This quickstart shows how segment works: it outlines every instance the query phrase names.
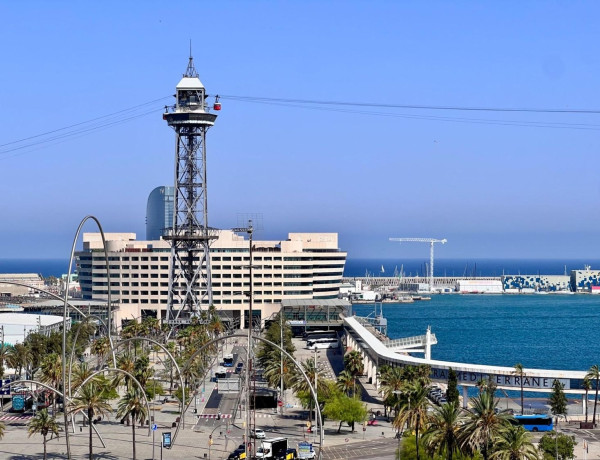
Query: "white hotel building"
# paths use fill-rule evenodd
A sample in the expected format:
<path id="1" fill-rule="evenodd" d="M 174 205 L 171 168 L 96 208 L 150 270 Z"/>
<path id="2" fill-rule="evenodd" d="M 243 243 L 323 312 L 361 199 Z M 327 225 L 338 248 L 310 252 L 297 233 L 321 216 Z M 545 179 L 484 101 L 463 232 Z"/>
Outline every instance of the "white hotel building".
<path id="1" fill-rule="evenodd" d="M 267 318 L 279 310 L 281 301 L 285 299 L 333 299 L 338 297 L 347 253 L 339 250 L 337 233 L 289 233 L 287 241 L 253 241 L 253 309 L 255 320 Z M 110 268 L 112 300 L 118 302 L 119 308 L 114 314 L 115 323 L 119 328 L 124 320 L 148 316 L 164 319 L 166 315 L 169 286 L 170 256 L 171 252 L 170 243 L 164 240 L 150 241 L 136 241 L 136 233 L 105 233 Z M 248 266 L 250 262 L 249 240 L 228 230 L 218 230 L 218 238 L 211 244 L 211 263 L 213 302 L 223 320 L 245 327 L 248 323 L 245 313 L 248 307 L 248 295 L 250 283 Z M 108 284 L 104 254 L 100 233 L 85 233 L 83 237 L 83 250 L 76 253 L 78 272 L 83 298 L 96 300 L 107 299 Z"/>

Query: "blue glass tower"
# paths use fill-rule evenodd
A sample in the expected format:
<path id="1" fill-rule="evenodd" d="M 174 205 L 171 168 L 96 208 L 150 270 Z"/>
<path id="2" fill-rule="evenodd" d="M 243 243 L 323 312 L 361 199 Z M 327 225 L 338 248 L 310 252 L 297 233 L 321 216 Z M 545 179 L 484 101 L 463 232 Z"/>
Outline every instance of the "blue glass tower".
<path id="1" fill-rule="evenodd" d="M 154 189 L 149 195 L 147 203 L 146 220 L 146 240 L 157 240 L 166 234 L 169 229 L 172 229 L 173 224 L 174 202 L 174 187 L 166 186 L 161 186 Z"/>

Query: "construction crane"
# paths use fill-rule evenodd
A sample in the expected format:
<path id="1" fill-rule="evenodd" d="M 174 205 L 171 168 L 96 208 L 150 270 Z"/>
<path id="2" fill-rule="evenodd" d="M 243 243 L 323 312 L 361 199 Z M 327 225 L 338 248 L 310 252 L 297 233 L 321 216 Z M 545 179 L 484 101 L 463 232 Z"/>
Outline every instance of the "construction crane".
<path id="1" fill-rule="evenodd" d="M 401 242 L 409 242 L 430 243 L 430 258 L 429 279 L 430 291 L 433 291 L 434 273 L 434 244 L 437 243 L 445 244 L 447 241 L 447 239 L 420 238 L 389 238 L 390 241 Z"/>

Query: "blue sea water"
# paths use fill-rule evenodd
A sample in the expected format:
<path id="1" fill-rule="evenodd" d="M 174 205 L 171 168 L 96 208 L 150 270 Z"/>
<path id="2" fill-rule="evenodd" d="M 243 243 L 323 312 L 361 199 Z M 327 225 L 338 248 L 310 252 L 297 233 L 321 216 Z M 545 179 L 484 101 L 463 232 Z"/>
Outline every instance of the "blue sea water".
<path id="1" fill-rule="evenodd" d="M 388 335 L 393 338 L 423 334 L 429 324 L 437 337 L 439 343 L 433 347 L 433 358 L 471 363 L 512 366 L 519 361 L 526 367 L 556 369 L 586 370 L 593 364 L 600 364 L 600 296 L 578 295 L 451 295 L 432 296 L 432 300 L 405 304 L 383 304 L 383 312 L 388 321 Z M 441 259 L 436 262 L 436 275 L 462 276 L 465 270 L 470 277 L 477 264 L 477 276 L 500 276 L 503 270 L 508 273 L 536 274 L 563 274 L 565 264 L 568 270 L 582 268 L 585 263 L 600 268 L 600 260 L 535 260 L 481 259 L 475 260 Z M 56 259 L 0 259 L 0 273 L 39 273 L 43 276 L 60 276 L 68 270 L 68 260 Z M 392 261 L 368 259 L 348 259 L 344 276 L 364 276 L 366 270 L 378 276 L 383 263 L 386 276 L 392 276 L 395 267 L 404 265 L 405 275 L 424 269 L 424 261 L 418 260 Z M 355 310 L 363 316 L 373 311 L 373 305 L 355 305 Z"/>
<path id="2" fill-rule="evenodd" d="M 596 268 L 600 268 L 600 260 L 595 259 L 485 259 L 435 259 L 435 276 L 469 277 L 478 276 L 502 276 L 502 274 L 536 274 L 557 275 L 564 274 L 566 268 L 567 273 L 575 269 L 583 269 L 586 264 Z M 405 276 L 423 276 L 427 271 L 428 259 L 355 259 L 349 258 L 345 264 L 344 277 L 364 277 L 368 272 L 370 276 L 393 276 L 395 270 L 404 272 Z"/>
<path id="3" fill-rule="evenodd" d="M 52 276 L 59 277 L 63 274 L 67 274 L 69 263 L 68 258 L 66 259 L 0 259 L 0 273 L 33 273 L 40 274 L 44 277 Z M 75 269 L 75 263 L 72 268 Z"/>
<path id="4" fill-rule="evenodd" d="M 388 336 L 395 338 L 424 334 L 429 325 L 439 341 L 432 348 L 432 358 L 467 363 L 510 366 L 520 362 L 527 368 L 586 370 L 593 364 L 600 364 L 600 342 L 598 334 L 600 326 L 600 296 L 579 295 L 471 295 L 450 294 L 431 296 L 431 301 L 419 301 L 407 304 L 383 304 L 383 314 L 388 320 Z M 355 312 L 363 317 L 374 311 L 372 305 L 354 305 Z"/>

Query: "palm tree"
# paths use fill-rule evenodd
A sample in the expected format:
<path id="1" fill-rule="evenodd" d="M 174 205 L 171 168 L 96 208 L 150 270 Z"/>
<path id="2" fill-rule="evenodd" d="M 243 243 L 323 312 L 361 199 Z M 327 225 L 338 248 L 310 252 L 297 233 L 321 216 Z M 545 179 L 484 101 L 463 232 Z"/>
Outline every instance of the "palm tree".
<path id="1" fill-rule="evenodd" d="M 32 418 L 28 425 L 28 437 L 30 437 L 34 434 L 40 433 L 43 437 L 44 460 L 47 458 L 47 435 L 51 434 L 57 437 L 59 436 L 59 426 L 54 416 L 50 416 L 47 409 L 42 409 Z"/>
<path id="2" fill-rule="evenodd" d="M 8 356 L 8 362 L 11 367 L 17 370 L 17 374 L 21 377 L 22 369 L 27 367 L 30 361 L 31 355 L 29 350 L 24 344 L 18 343 L 10 349 Z"/>
<path id="3" fill-rule="evenodd" d="M 397 393 L 401 388 L 404 382 L 404 376 L 402 368 L 398 367 L 393 367 L 386 365 L 380 367 L 381 368 L 379 372 L 379 379 L 384 402 L 384 410 L 387 411 L 387 406 L 396 409 L 398 401 Z"/>
<path id="4" fill-rule="evenodd" d="M 117 412 L 117 417 L 122 418 L 131 417 L 132 433 L 132 438 L 133 460 L 137 459 L 136 458 L 135 427 L 136 421 L 143 423 L 146 419 L 148 415 L 144 399 L 142 396 L 141 391 L 138 387 L 131 387 L 118 403 Z"/>
<path id="5" fill-rule="evenodd" d="M 110 344 L 107 337 L 100 337 L 93 342 L 91 346 L 91 352 L 97 356 L 98 368 L 101 361 L 108 352 L 110 348 Z"/>
<path id="6" fill-rule="evenodd" d="M 583 381 L 582 386 L 582 387 L 585 391 L 585 411 L 586 409 L 585 416 L 585 421 L 587 424 L 588 420 L 588 395 L 589 391 L 591 388 L 591 380 L 586 376 Z"/>
<path id="7" fill-rule="evenodd" d="M 489 459 L 489 450 L 492 443 L 499 435 L 501 431 L 507 428 L 512 415 L 505 411 L 499 412 L 497 408 L 498 401 L 491 392 L 484 391 L 476 397 L 470 399 L 471 408 L 467 413 L 467 419 L 460 431 L 459 438 L 459 444 L 464 451 L 474 452 L 479 449 L 482 453 L 485 460 Z"/>
<path id="8" fill-rule="evenodd" d="M 349 396 L 353 392 L 354 386 L 354 377 L 349 371 L 345 370 L 338 375 L 337 380 L 337 385 L 339 389 Z"/>
<path id="9" fill-rule="evenodd" d="M 356 390 L 355 388 L 356 382 L 356 378 L 364 373 L 364 363 L 362 355 L 359 351 L 354 350 L 350 352 L 344 356 L 344 364 L 345 370 L 349 371 L 352 376 L 353 376 L 354 380 L 353 394 L 356 394 Z"/>
<path id="10" fill-rule="evenodd" d="M 441 455 L 445 452 L 447 460 L 452 460 L 453 454 L 459 452 L 458 433 L 465 420 L 462 409 L 458 405 L 448 403 L 434 409 L 434 413 L 428 417 L 428 426 L 422 437 L 424 444 L 430 455 L 437 453 Z"/>
<path id="11" fill-rule="evenodd" d="M 594 365 L 590 367 L 586 376 L 590 380 L 595 380 L 595 401 L 593 415 L 592 423 L 595 424 L 596 411 L 597 407 L 600 376 L 600 369 L 598 365 Z"/>
<path id="12" fill-rule="evenodd" d="M 0 366 L 2 369 L 0 376 L 0 378 L 2 378 L 4 374 L 4 366 L 7 361 L 8 361 L 11 347 L 5 343 L 1 343 L 0 346 Z"/>
<path id="13" fill-rule="evenodd" d="M 5 424 L 1 422 L 0 423 L 0 439 L 2 439 L 5 433 Z"/>
<path id="14" fill-rule="evenodd" d="M 104 395 L 104 389 L 96 382 L 92 380 L 79 388 L 79 392 L 75 395 L 71 401 L 70 413 L 74 414 L 81 411 L 86 411 L 89 425 L 89 460 L 93 460 L 92 426 L 94 415 L 108 415 L 112 410 Z"/>
<path id="15" fill-rule="evenodd" d="M 521 414 L 525 413 L 524 412 L 523 388 L 523 378 L 525 374 L 523 365 L 521 363 L 517 363 L 514 367 L 514 371 L 512 373 L 513 375 L 521 377 L 520 378 L 520 387 L 521 407 Z"/>
<path id="16" fill-rule="evenodd" d="M 48 383 L 57 389 L 62 380 L 62 357 L 56 353 L 51 353 L 44 358 L 41 364 L 41 381 L 44 383 Z M 54 409 L 54 413 L 56 413 L 56 398 L 53 393 Z"/>
<path id="17" fill-rule="evenodd" d="M 512 426 L 500 431 L 499 435 L 494 443 L 494 452 L 489 458 L 493 460 L 539 460 L 539 453 L 531 441 L 531 435 L 521 426 Z"/>
<path id="18" fill-rule="evenodd" d="M 400 400 L 397 415 L 393 422 L 394 427 L 400 430 L 407 424 L 415 430 L 415 437 L 417 460 L 420 460 L 419 447 L 419 431 L 424 428 L 427 420 L 427 409 L 429 405 L 429 401 L 428 397 L 429 386 L 423 384 L 419 380 L 406 385 L 400 396 Z"/>

